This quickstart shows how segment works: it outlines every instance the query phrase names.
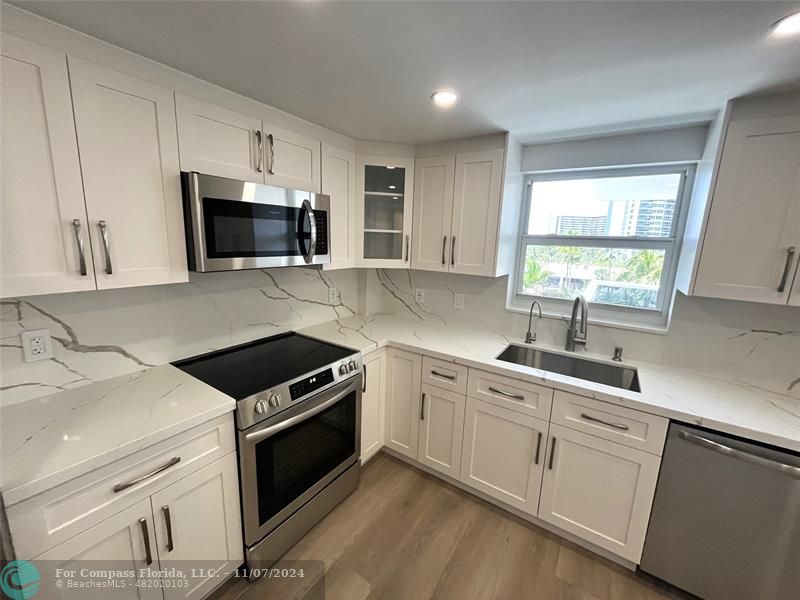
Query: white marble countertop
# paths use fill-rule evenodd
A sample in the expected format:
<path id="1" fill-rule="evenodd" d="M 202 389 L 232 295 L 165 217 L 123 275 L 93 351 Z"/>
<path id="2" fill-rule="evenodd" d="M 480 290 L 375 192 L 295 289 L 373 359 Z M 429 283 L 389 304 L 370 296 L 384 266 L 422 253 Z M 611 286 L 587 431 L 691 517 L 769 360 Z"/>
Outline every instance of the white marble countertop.
<path id="1" fill-rule="evenodd" d="M 0 412 L 0 485 L 5 505 L 10 505 L 221 415 L 234 410 L 235 400 L 170 365 L 163 365 L 5 407 Z"/>
<path id="2" fill-rule="evenodd" d="M 637 393 L 494 359 L 510 343 L 522 343 L 522 339 L 512 339 L 496 334 L 444 325 L 436 325 L 394 314 L 390 315 L 355 316 L 301 329 L 300 333 L 356 349 L 364 353 L 388 345 L 456 362 L 468 366 L 548 385 L 554 388 L 598 399 L 800 452 L 800 400 L 796 397 L 726 378 L 653 364 L 626 360 L 623 364 L 637 368 L 642 392 Z M 589 358 L 609 362 L 608 358 L 581 353 Z M 563 352 L 563 349 L 534 344 L 549 351 Z"/>

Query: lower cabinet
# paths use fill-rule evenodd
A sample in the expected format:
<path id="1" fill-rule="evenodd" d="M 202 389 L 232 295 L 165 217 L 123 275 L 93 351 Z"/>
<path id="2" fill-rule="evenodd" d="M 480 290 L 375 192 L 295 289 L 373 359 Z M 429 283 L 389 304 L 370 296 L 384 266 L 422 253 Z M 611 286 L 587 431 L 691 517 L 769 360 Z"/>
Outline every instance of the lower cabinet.
<path id="1" fill-rule="evenodd" d="M 640 560 L 660 464 L 660 457 L 560 426 L 551 424 L 539 509 L 539 518 L 611 552 L 636 563 Z"/>
<path id="2" fill-rule="evenodd" d="M 463 440 L 463 449 L 460 479 L 463 483 L 505 503 L 535 516 L 537 512 L 545 453 L 544 445 L 549 424 L 545 421 L 472 398 L 467 398 Z"/>
<path id="3" fill-rule="evenodd" d="M 368 460 L 378 452 L 383 444 L 384 417 L 383 413 L 384 399 L 384 372 L 385 356 L 382 350 L 366 355 L 363 359 L 363 371 L 361 422 L 361 460 L 362 464 Z"/>
<path id="4" fill-rule="evenodd" d="M 419 420 L 418 449 L 417 461 L 437 471 L 457 479 L 460 473 L 462 440 L 466 398 L 462 395 L 451 391 L 439 389 L 431 385 L 423 384 L 421 388 L 422 393 Z"/>
<path id="5" fill-rule="evenodd" d="M 403 455 L 413 459 L 417 459 L 420 405 L 422 356 L 400 350 L 388 349 L 385 356 L 386 380 L 385 409 L 385 442 L 386 446 Z"/>

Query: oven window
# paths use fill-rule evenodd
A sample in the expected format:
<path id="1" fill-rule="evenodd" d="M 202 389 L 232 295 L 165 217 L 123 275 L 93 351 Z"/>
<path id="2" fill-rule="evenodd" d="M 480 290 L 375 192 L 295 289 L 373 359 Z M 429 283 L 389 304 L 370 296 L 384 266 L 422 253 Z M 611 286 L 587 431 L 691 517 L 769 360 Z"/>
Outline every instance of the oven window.
<path id="1" fill-rule="evenodd" d="M 264 257 L 285 256 L 301 256 L 300 235 L 307 239 L 310 235 L 308 217 L 300 219 L 301 209 L 292 207 L 225 200 L 205 197 L 203 201 L 203 214 L 208 258 Z M 298 236 L 298 226 L 303 229 Z"/>
<path id="2" fill-rule="evenodd" d="M 262 525 L 356 452 L 356 407 L 357 393 L 353 391 L 335 405 L 316 415 L 257 444 L 255 448 L 257 476 L 259 521 Z"/>

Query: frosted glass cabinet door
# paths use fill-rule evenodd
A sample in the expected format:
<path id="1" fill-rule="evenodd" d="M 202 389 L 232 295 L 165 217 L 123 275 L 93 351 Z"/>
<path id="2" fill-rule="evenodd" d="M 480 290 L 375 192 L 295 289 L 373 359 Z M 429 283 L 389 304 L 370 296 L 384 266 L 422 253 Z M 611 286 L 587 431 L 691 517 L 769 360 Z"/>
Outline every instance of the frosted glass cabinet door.
<path id="1" fill-rule="evenodd" d="M 0 293 L 3 297 L 77 291 L 96 289 L 81 178 L 65 54 L 5 33 L 2 37 L 2 148 L 1 166 L 2 192 L 0 207 Z M 81 241 L 83 246 L 84 266 L 81 270 Z"/>

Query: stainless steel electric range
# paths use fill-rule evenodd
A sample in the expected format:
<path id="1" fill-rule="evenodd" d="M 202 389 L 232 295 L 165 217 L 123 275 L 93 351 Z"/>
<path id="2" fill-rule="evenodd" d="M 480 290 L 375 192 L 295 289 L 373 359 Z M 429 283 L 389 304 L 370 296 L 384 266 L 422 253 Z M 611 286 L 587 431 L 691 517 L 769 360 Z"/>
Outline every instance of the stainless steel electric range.
<path id="1" fill-rule="evenodd" d="M 247 563 L 252 570 L 267 567 L 279 558 L 316 523 L 358 486 L 360 475 L 360 424 L 362 381 L 362 360 L 358 352 L 293 333 L 288 333 L 177 362 L 174 365 L 237 400 L 236 416 L 244 537 Z"/>

